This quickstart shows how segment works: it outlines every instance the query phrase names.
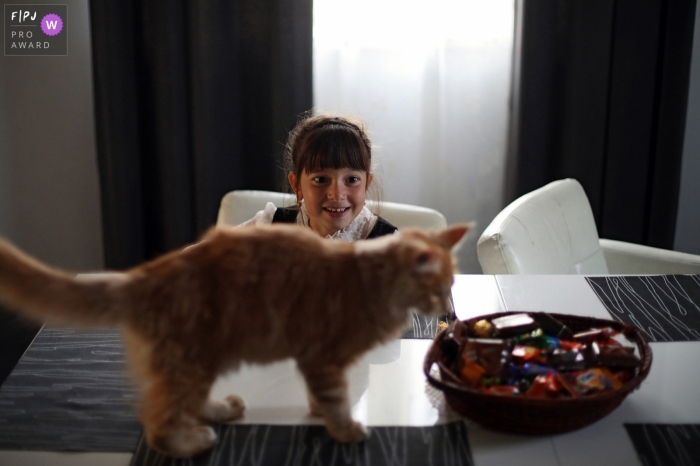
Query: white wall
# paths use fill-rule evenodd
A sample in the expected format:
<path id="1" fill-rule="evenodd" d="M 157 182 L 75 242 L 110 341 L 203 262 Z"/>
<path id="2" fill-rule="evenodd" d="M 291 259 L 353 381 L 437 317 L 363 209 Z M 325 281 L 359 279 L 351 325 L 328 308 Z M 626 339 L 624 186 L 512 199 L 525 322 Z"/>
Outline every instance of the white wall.
<path id="1" fill-rule="evenodd" d="M 400 0 L 359 0 L 345 2 L 314 0 L 314 105 L 318 110 L 360 117 L 367 124 L 384 191 L 384 200 L 430 207 L 442 212 L 449 223 L 477 221 L 477 225 L 458 252 L 458 266 L 461 273 L 482 273 L 476 254 L 476 240 L 503 207 L 503 188 L 507 142 L 513 41 L 513 0 L 440 0 L 432 2 L 404 2 Z"/>
<path id="2" fill-rule="evenodd" d="M 50 264 L 78 271 L 103 268 L 100 202 L 93 118 L 91 53 L 88 7 L 87 0 L 62 0 L 56 3 L 67 4 L 68 55 L 31 57 L 0 56 L 0 234 L 31 254 Z M 13 4 L 36 3 L 29 1 L 12 1 Z"/>
<path id="3" fill-rule="evenodd" d="M 697 6 L 696 13 L 691 68 L 686 125 L 683 153 L 681 180 L 674 249 L 678 251 L 700 254 L 700 5 Z"/>

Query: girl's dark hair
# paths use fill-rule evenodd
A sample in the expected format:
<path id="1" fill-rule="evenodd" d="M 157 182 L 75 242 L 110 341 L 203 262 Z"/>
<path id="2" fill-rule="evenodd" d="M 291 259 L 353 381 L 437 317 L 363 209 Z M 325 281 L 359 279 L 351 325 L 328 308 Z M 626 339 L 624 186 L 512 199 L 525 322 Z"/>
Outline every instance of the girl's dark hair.
<path id="1" fill-rule="evenodd" d="M 299 181 L 303 172 L 313 172 L 325 169 L 333 169 L 350 168 L 371 173 L 371 143 L 362 123 L 345 117 L 326 115 L 325 114 L 314 116 L 306 114 L 289 134 L 284 153 L 285 167 L 288 173 L 294 173 Z"/>

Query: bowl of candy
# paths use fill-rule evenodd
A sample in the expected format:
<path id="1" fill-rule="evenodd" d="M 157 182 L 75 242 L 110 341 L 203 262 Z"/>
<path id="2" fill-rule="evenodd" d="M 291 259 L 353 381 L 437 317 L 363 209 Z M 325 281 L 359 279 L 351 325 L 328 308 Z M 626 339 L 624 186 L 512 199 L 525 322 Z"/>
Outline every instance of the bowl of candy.
<path id="1" fill-rule="evenodd" d="M 649 373 L 653 354 L 642 333 L 634 326 L 610 320 L 540 312 L 505 312 L 454 322 L 436 336 L 424 362 L 424 372 L 430 384 L 444 392 L 448 404 L 456 411 L 488 428 L 519 434 L 551 434 L 567 432 L 589 425 L 613 411 L 629 393 L 636 389 Z M 440 374 L 430 371 L 436 364 Z"/>

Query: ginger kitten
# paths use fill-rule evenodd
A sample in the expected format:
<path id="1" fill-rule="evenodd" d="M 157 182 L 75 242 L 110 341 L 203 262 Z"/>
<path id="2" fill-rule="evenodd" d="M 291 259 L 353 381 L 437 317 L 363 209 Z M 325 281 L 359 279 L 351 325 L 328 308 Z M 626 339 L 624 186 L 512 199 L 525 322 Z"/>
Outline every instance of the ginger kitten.
<path id="1" fill-rule="evenodd" d="M 427 315 L 445 314 L 453 277 L 451 250 L 468 231 L 468 225 L 458 225 L 436 232 L 409 230 L 372 240 L 350 243 L 323 239 L 310 230 L 292 224 L 233 229 L 211 229 L 197 245 L 161 257 L 122 273 L 95 274 L 81 278 L 44 266 L 0 239 L 0 300 L 32 318 L 66 324 L 121 326 L 131 373 L 142 388 L 140 415 L 149 445 L 167 454 L 185 458 L 203 453 L 213 446 L 217 437 L 208 423 L 228 422 L 243 416 L 244 400 L 233 394 L 222 400 L 209 400 L 210 388 L 218 375 L 237 368 L 241 362 L 266 363 L 294 357 L 307 385 L 311 412 L 323 416 L 330 436 L 341 442 L 359 442 L 367 436 L 364 427 L 352 419 L 345 375 L 346 367 L 376 344 L 398 337 L 409 321 L 411 309 Z"/>

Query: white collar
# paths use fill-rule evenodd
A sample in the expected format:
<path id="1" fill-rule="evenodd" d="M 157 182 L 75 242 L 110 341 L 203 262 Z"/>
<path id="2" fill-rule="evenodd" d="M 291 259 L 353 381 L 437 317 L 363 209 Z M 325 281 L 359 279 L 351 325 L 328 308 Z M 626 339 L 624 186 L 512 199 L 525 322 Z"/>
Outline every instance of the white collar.
<path id="1" fill-rule="evenodd" d="M 374 214 L 365 206 L 361 211 L 346 228 L 337 231 L 331 235 L 327 235 L 326 238 L 343 240 L 352 242 L 358 240 L 367 238 L 367 237 L 376 224 L 378 217 Z M 296 218 L 297 224 L 302 226 L 309 227 L 309 214 L 302 199 L 300 210 L 300 214 Z"/>

